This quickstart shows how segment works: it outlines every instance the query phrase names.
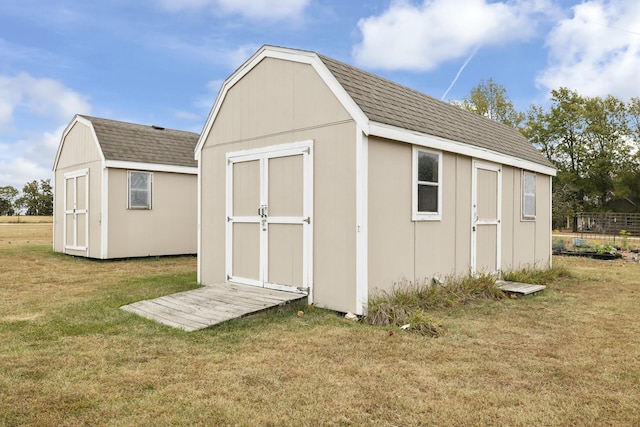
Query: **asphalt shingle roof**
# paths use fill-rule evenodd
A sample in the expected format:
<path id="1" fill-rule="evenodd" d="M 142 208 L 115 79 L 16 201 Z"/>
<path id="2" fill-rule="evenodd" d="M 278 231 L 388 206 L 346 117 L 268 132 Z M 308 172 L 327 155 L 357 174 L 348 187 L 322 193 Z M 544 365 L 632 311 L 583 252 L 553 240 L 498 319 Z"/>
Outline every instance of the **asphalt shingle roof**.
<path id="1" fill-rule="evenodd" d="M 178 166 L 191 167 L 197 167 L 197 162 L 194 158 L 194 150 L 200 134 L 179 130 L 158 128 L 156 127 L 81 115 L 85 119 L 89 120 L 92 124 L 106 160 L 124 161 Z"/>
<path id="2" fill-rule="evenodd" d="M 369 120 L 463 143 L 526 160 L 549 167 L 554 167 L 518 130 L 473 113 L 451 104 L 436 99 L 422 93 L 338 61 L 319 54 L 317 55 L 363 112 Z"/>

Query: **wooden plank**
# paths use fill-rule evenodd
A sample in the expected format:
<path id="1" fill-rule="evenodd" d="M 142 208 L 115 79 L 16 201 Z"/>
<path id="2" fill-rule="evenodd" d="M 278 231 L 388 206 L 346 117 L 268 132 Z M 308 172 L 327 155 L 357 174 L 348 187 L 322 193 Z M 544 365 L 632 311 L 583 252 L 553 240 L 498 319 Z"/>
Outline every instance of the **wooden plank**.
<path id="1" fill-rule="evenodd" d="M 260 311 L 295 300 L 306 298 L 305 294 L 268 289 L 250 286 L 224 283 L 226 284 L 207 286 L 189 291 L 169 295 L 150 300 L 141 301 L 121 307 L 121 309 L 161 323 L 188 331 L 201 329 L 235 318 Z"/>
<path id="2" fill-rule="evenodd" d="M 498 288 L 506 292 L 515 293 L 526 295 L 532 294 L 546 289 L 546 286 L 542 285 L 535 284 L 531 284 L 516 282 L 501 281 L 497 281 Z"/>

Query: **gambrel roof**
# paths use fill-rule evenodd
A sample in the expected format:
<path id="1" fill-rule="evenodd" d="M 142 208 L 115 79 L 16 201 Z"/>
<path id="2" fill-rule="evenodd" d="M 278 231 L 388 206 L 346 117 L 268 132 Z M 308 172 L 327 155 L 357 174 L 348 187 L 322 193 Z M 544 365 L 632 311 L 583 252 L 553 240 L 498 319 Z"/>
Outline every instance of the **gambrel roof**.
<path id="1" fill-rule="evenodd" d="M 516 129 L 494 121 L 357 68 L 314 52 L 271 46 L 263 46 L 224 82 L 205 125 L 196 149 L 196 159 L 205 142 L 228 90 L 263 59 L 272 58 L 309 64 L 314 68 L 351 115 L 365 135 L 371 135 L 468 155 L 477 158 L 527 169 L 555 176 L 555 167 Z"/>
<path id="2" fill-rule="evenodd" d="M 106 160 L 111 160 L 193 167 L 197 167 L 197 163 L 192 156 L 200 134 L 185 131 L 131 123 L 95 117 L 79 115 L 91 122 Z"/>
<path id="3" fill-rule="evenodd" d="M 64 132 L 54 165 L 55 170 L 65 136 L 78 121 L 92 128 L 97 143 L 107 167 L 123 166 L 130 167 L 149 165 L 149 169 L 155 169 L 154 164 L 165 167 L 188 168 L 194 172 L 198 162 L 194 160 L 193 153 L 199 138 L 199 134 L 192 132 L 126 122 L 83 115 L 76 115 Z"/>

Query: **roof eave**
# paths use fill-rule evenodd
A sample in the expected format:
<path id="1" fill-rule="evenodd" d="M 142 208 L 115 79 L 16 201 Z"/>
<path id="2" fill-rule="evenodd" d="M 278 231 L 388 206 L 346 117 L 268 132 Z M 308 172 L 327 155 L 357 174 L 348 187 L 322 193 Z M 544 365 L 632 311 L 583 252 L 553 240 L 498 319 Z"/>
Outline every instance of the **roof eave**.
<path id="1" fill-rule="evenodd" d="M 369 135 L 403 142 L 468 156 L 474 158 L 511 166 L 532 171 L 551 176 L 556 176 L 556 169 L 551 167 L 510 155 L 460 142 L 418 132 L 378 122 L 369 122 Z"/>

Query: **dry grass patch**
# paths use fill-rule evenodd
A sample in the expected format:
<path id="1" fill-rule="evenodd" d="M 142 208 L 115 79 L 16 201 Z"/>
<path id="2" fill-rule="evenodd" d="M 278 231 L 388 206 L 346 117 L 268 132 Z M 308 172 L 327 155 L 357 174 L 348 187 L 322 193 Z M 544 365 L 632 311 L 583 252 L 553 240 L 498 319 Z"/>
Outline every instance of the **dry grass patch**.
<path id="1" fill-rule="evenodd" d="M 9 223 L 31 224 L 36 223 L 53 223 L 53 216 L 0 216 L 0 224 Z"/>
<path id="2" fill-rule="evenodd" d="M 541 295 L 528 298 L 481 302 L 435 311 L 447 326 L 448 334 L 436 340 L 400 332 L 388 335 L 390 329 L 349 322 L 332 312 L 305 306 L 285 307 L 192 333 L 177 331 L 117 309 L 122 304 L 196 286 L 194 257 L 108 262 L 97 262 L 51 254 L 48 247 L 21 246 L 0 250 L 0 426 L 163 425 L 370 425 L 374 426 L 463 425 L 640 425 L 640 309 L 640 265 L 582 259 L 555 259 L 575 274 L 575 278 L 560 277 Z"/>

